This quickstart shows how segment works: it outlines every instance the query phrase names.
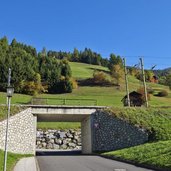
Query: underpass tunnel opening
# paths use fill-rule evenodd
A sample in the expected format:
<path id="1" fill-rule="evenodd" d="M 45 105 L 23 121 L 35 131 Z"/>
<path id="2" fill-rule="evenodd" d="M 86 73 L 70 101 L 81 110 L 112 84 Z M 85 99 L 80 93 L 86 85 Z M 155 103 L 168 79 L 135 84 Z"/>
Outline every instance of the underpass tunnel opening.
<path id="1" fill-rule="evenodd" d="M 79 151 L 83 154 L 90 154 L 92 153 L 91 126 L 91 115 L 77 114 L 68 115 L 62 114 L 64 115 L 58 114 L 47 114 L 40 115 L 42 114 L 38 115 L 37 116 L 37 122 L 36 143 L 36 152 L 43 151 Z"/>

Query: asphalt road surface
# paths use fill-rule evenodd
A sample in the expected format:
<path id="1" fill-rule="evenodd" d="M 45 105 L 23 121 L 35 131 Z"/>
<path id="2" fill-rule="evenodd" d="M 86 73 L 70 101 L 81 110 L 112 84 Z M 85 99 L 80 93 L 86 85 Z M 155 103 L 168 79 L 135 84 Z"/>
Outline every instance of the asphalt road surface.
<path id="1" fill-rule="evenodd" d="M 41 171 L 151 171 L 153 170 L 141 168 L 136 166 L 120 162 L 108 159 L 103 158 L 103 157 L 87 155 L 81 155 L 80 152 L 74 152 L 76 153 L 70 152 L 37 152 L 37 158 L 40 170 Z"/>

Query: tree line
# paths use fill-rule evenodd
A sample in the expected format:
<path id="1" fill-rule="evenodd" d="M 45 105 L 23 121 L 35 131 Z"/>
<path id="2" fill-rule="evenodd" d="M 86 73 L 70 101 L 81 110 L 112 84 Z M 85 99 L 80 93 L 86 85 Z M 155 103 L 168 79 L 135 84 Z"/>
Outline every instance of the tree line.
<path id="1" fill-rule="evenodd" d="M 66 59 L 71 62 L 78 62 L 90 64 L 96 65 L 100 65 L 106 67 L 108 67 L 109 63 L 109 60 L 107 58 L 103 58 L 101 55 L 101 54 L 94 52 L 89 48 L 86 48 L 82 51 L 80 51 L 76 48 L 74 48 L 73 52 L 52 51 L 53 50 L 48 51 L 47 54 L 48 57 L 53 57 L 57 59 Z"/>

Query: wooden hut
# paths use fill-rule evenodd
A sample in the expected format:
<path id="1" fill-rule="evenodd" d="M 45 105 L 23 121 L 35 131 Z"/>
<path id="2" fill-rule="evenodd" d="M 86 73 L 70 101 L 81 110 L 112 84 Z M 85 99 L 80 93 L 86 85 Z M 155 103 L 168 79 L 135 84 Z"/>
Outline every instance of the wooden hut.
<path id="1" fill-rule="evenodd" d="M 135 91 L 134 91 L 130 93 L 129 92 L 130 101 L 130 105 L 135 107 L 136 106 L 142 106 L 144 103 L 143 99 L 143 95 Z M 124 106 L 128 106 L 128 100 L 127 95 L 125 96 L 124 97 L 121 101 L 122 101 Z"/>

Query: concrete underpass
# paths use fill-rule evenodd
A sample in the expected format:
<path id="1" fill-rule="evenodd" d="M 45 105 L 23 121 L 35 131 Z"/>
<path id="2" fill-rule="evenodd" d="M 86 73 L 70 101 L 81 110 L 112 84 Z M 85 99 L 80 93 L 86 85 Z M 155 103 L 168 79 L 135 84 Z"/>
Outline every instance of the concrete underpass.
<path id="1" fill-rule="evenodd" d="M 98 109 L 100 109 L 104 107 L 80 106 L 37 106 L 32 106 L 32 115 L 33 113 L 36 117 L 37 115 L 37 122 L 81 122 L 81 129 L 82 147 L 82 153 L 85 154 L 91 154 L 92 152 L 92 135 L 91 114 L 93 113 Z"/>

